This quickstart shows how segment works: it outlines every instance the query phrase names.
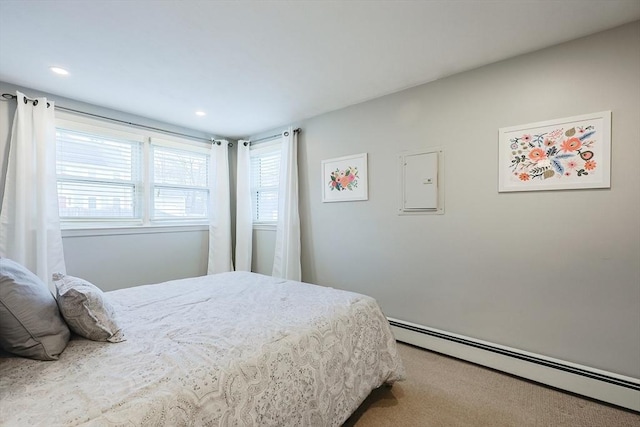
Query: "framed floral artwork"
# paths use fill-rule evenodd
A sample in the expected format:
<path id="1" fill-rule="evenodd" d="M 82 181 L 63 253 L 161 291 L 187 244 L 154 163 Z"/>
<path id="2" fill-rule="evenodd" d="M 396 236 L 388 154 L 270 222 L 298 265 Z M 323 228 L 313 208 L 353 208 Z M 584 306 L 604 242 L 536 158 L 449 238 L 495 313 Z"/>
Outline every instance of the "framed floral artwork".
<path id="1" fill-rule="evenodd" d="M 598 188 L 610 188 L 611 116 L 611 111 L 601 112 L 499 129 L 499 192 L 554 190 Z"/>
<path id="2" fill-rule="evenodd" d="M 367 153 L 352 155 L 322 161 L 321 169 L 322 175 L 322 202 L 328 202 L 355 201 L 368 199 L 367 177 Z"/>

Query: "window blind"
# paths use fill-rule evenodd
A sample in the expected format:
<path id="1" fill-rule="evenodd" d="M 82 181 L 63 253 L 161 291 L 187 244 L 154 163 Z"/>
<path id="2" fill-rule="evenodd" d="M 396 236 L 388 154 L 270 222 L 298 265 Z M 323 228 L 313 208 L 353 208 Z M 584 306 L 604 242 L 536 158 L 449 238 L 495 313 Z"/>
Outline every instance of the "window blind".
<path id="1" fill-rule="evenodd" d="M 152 181 L 153 191 L 151 220 L 160 220 L 206 219 L 208 215 L 209 195 L 209 173 L 210 156 L 207 154 L 174 148 L 157 145 L 152 145 L 153 167 Z"/>
<path id="2" fill-rule="evenodd" d="M 206 223 L 209 211 L 210 159 L 210 146 L 176 139 L 160 139 L 131 129 L 73 116 L 73 120 L 56 118 L 56 165 L 61 225 L 65 228 L 107 228 L 123 225 L 128 226 L 177 225 Z"/>
<path id="3" fill-rule="evenodd" d="M 59 212 L 62 220 L 111 219 L 133 220 L 142 218 L 139 206 L 141 194 L 141 170 L 142 148 L 139 142 L 59 128 L 56 133 L 57 140 L 56 151 L 56 164 Z"/>
<path id="4" fill-rule="evenodd" d="M 278 218 L 278 195 L 280 163 L 280 144 L 274 144 L 266 148 L 255 149 L 251 151 L 251 191 L 252 197 L 253 219 L 254 223 L 263 223 L 276 222 Z"/>

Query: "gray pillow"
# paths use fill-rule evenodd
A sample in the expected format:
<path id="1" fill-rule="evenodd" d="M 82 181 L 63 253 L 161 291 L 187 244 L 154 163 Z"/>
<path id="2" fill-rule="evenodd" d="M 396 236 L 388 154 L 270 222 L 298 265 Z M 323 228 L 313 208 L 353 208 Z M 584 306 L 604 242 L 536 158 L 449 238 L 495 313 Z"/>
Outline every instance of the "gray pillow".
<path id="1" fill-rule="evenodd" d="M 70 331 L 61 316 L 56 302 L 46 284 L 34 274 L 21 265 L 7 258 L 0 258 L 0 346 L 4 351 L 17 355 L 38 360 L 56 360 L 66 347 L 70 336 Z"/>
<path id="2" fill-rule="evenodd" d="M 120 342 L 125 340 L 124 335 L 116 320 L 116 312 L 106 295 L 97 287 L 86 280 L 61 274 L 54 274 L 53 278 L 56 289 L 57 302 L 62 315 L 73 332 L 85 338 L 96 341 Z"/>

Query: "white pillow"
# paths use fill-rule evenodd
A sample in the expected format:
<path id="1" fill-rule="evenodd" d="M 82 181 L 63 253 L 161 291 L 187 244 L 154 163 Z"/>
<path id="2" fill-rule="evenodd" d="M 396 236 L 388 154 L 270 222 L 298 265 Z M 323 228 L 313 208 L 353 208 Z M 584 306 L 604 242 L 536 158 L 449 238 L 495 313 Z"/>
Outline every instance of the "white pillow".
<path id="1" fill-rule="evenodd" d="M 75 333 L 85 338 L 96 341 L 120 342 L 125 340 L 124 335 L 116 320 L 116 312 L 106 296 L 99 288 L 85 280 L 71 276 L 55 273 L 53 278 L 56 289 L 56 297 L 59 309 L 70 329 Z"/>

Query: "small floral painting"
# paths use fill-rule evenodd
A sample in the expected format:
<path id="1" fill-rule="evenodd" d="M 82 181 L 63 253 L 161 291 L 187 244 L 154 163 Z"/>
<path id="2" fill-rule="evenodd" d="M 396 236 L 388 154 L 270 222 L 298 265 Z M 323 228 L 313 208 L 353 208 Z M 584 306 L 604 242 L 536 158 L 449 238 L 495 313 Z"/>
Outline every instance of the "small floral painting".
<path id="1" fill-rule="evenodd" d="M 503 129 L 500 130 L 500 191 L 519 191 L 609 187 L 610 123 L 610 112 L 586 116 L 582 116 Z"/>
<path id="2" fill-rule="evenodd" d="M 361 200 L 368 200 L 366 171 L 367 165 L 367 153 L 326 160 L 322 161 L 322 186 L 323 202 L 331 202 Z"/>
<path id="3" fill-rule="evenodd" d="M 330 180 L 328 184 L 331 191 L 352 191 L 357 188 L 359 179 L 357 167 L 349 166 L 344 170 L 337 169 L 330 174 Z"/>

